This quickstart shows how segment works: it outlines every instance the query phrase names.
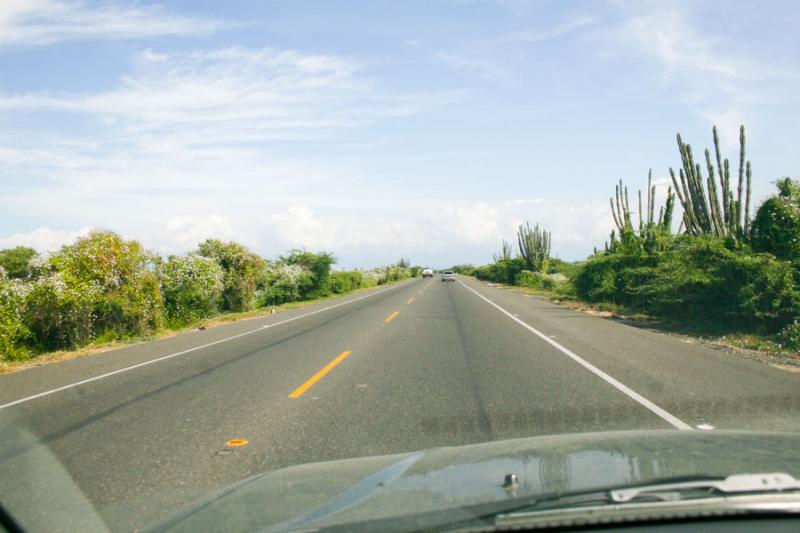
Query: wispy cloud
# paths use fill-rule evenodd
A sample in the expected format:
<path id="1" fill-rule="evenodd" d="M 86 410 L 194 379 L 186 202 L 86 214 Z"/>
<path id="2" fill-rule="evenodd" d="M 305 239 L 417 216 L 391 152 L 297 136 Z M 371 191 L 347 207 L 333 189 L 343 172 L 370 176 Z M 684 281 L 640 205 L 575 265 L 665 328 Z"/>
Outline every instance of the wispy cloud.
<path id="1" fill-rule="evenodd" d="M 779 64 L 750 56 L 733 42 L 729 42 L 718 32 L 709 32 L 699 26 L 691 5 L 659 2 L 620 3 L 621 22 L 595 35 L 599 47 L 612 49 L 613 54 L 619 57 L 646 61 L 641 73 L 650 75 L 651 83 L 676 94 L 681 102 L 693 108 L 701 118 L 732 131 L 742 122 L 750 122 L 754 117 L 753 107 L 760 104 L 778 101 L 790 94 L 796 94 L 800 77 L 792 66 Z"/>
<path id="2" fill-rule="evenodd" d="M 519 63 L 525 48 L 537 43 L 569 36 L 598 23 L 596 17 L 585 15 L 567 17 L 551 27 L 533 28 L 500 34 L 471 42 L 456 47 L 439 50 L 433 53 L 433 58 L 453 68 L 471 72 L 486 80 L 507 82 L 513 79 L 513 65 Z"/>
<path id="3" fill-rule="evenodd" d="M 538 42 L 563 37 L 574 33 L 584 28 L 592 26 L 598 23 L 597 18 L 593 16 L 582 15 L 566 18 L 553 27 L 544 29 L 532 29 L 508 33 L 497 38 L 499 42 Z"/>
<path id="4" fill-rule="evenodd" d="M 41 93 L 0 94 L 0 117 L 21 125 L 12 134 L 0 132 L 0 211 L 48 220 L 73 220 L 122 228 L 135 227 L 147 219 L 158 250 L 183 251 L 203 233 L 244 237 L 241 229 L 256 220 L 268 225 L 269 213 L 276 213 L 299 198 L 312 202 L 316 190 L 321 195 L 335 183 L 338 191 L 360 191 L 359 174 L 307 157 L 293 157 L 291 148 L 312 142 L 334 144 L 348 142 L 346 134 L 379 122 L 435 109 L 462 98 L 454 92 L 397 92 L 384 89 L 366 75 L 357 60 L 342 56 L 306 54 L 294 50 L 232 48 L 169 53 L 145 50 L 133 60 L 134 68 L 111 90 L 85 94 Z M 251 213 L 250 218 L 230 218 L 239 213 Z M 44 130 L 36 129 L 43 121 L 51 126 Z M 266 214 L 266 220 L 253 214 Z"/>
<path id="5" fill-rule="evenodd" d="M 4 0 L 0 5 L 0 47 L 48 45 L 63 41 L 97 39 L 123 39 L 163 35 L 201 35 L 213 32 L 223 26 L 222 22 L 205 18 L 180 16 L 169 13 L 165 8 L 157 5 L 144 5 L 138 2 L 70 0 Z"/>
<path id="6" fill-rule="evenodd" d="M 290 50 L 260 49 L 256 50 L 232 47 L 218 50 L 181 52 L 168 54 L 147 50 L 136 56 L 134 72 L 124 77 L 116 90 L 87 95 L 15 94 L 0 95 L 0 111 L 38 110 L 75 112 L 101 117 L 138 134 L 149 131 L 173 135 L 172 141 L 214 145 L 266 140 L 318 137 L 333 129 L 352 127 L 388 117 L 407 115 L 448 101 L 455 93 L 384 94 L 369 79 L 360 75 L 360 65 L 354 60 L 336 56 L 305 54 Z"/>

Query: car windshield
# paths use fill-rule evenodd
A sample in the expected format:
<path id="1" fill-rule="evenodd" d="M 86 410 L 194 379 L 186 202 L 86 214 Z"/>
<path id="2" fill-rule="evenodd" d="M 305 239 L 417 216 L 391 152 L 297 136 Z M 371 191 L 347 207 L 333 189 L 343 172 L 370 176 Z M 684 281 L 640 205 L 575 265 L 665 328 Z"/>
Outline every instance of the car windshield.
<path id="1" fill-rule="evenodd" d="M 442 527 L 477 510 L 507 509 L 510 503 L 671 480 L 721 479 L 744 474 L 800 476 L 800 101 L 800 2 L 778 1 L 353 0 L 349 1 L 0 0 L 0 522 L 32 531 L 235 530 L 287 530 L 360 524 L 366 528 Z"/>

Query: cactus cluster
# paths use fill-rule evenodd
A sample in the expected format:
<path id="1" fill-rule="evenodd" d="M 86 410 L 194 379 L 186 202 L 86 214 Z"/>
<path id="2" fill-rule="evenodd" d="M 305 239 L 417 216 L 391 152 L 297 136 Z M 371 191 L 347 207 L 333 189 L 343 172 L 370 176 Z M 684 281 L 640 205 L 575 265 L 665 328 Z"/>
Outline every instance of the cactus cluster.
<path id="1" fill-rule="evenodd" d="M 652 182 L 652 169 L 648 175 L 646 209 L 643 209 L 642 196 L 642 190 L 638 191 L 638 235 L 643 238 L 649 237 L 657 231 L 670 231 L 671 227 L 675 196 L 671 187 L 668 188 L 667 197 L 664 205 L 660 207 L 657 220 L 655 217 L 656 189 Z M 615 189 L 615 196 L 610 199 L 612 214 L 615 224 L 620 235 L 627 233 L 635 234 L 628 197 L 628 190 L 621 179 Z"/>
<path id="2" fill-rule="evenodd" d="M 502 261 L 509 261 L 512 257 L 512 245 L 507 241 L 503 238 L 501 249 L 499 253 L 493 253 L 492 256 L 495 263 L 498 263 Z"/>
<path id="3" fill-rule="evenodd" d="M 680 133 L 676 136 L 683 165 L 677 176 L 671 167 L 669 170 L 677 196 L 683 208 L 683 217 L 682 226 L 689 235 L 707 234 L 732 238 L 739 241 L 749 238 L 751 194 L 751 161 L 745 161 L 745 126 L 740 126 L 740 147 L 738 177 L 738 186 L 735 192 L 731 184 L 730 173 L 730 165 L 728 159 L 722 159 L 716 125 L 713 126 L 713 137 L 715 150 L 716 176 L 709 149 L 705 150 L 707 177 L 703 177 L 701 164 L 694 161 L 691 146 L 683 142 Z M 746 179 L 746 197 L 743 205 L 743 188 Z"/>
<path id="4" fill-rule="evenodd" d="M 519 225 L 517 236 L 520 256 L 525 260 L 528 270 L 539 272 L 544 270 L 550 254 L 551 238 L 551 233 L 540 229 L 538 224 L 532 228 L 529 223 Z"/>

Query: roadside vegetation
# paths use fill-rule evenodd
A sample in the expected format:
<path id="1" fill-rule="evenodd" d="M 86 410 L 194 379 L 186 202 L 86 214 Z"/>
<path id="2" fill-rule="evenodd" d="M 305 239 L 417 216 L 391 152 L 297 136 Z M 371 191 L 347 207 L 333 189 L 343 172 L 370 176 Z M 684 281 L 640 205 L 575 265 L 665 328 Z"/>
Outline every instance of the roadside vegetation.
<path id="1" fill-rule="evenodd" d="M 681 165 L 677 172 L 669 168 L 672 183 L 660 202 L 650 175 L 645 192 L 639 191 L 632 208 L 627 187 L 620 181 L 609 203 L 615 226 L 603 250 L 596 251 L 584 261 L 570 263 L 550 258 L 550 234 L 526 224 L 518 229 L 516 255 L 511 244 L 504 241 L 490 264 L 477 267 L 469 265 L 456 266 L 456 270 L 488 281 L 525 287 L 562 300 L 574 300 L 605 309 L 614 309 L 658 320 L 664 325 L 692 333 L 720 337 L 740 346 L 769 351 L 800 352 L 800 182 L 785 177 L 776 181 L 777 192 L 762 203 L 751 217 L 751 163 L 745 159 L 745 129 L 740 127 L 738 172 L 733 175 L 730 161 L 722 158 L 716 127 L 713 131 L 714 152 L 705 149 L 703 165 L 695 160 L 691 146 L 677 136 Z"/>
<path id="2" fill-rule="evenodd" d="M 125 239 L 112 231 L 96 230 L 54 254 L 40 255 L 30 248 L 20 247 L 0 251 L 0 363 L 23 361 L 45 353 L 152 336 L 165 331 L 182 329 L 212 318 L 252 313 L 260 309 L 343 294 L 419 275 L 420 269 L 403 259 L 391 266 L 370 270 L 332 271 L 337 259 L 330 253 L 293 250 L 273 260 L 263 258 L 238 243 L 208 239 L 188 255 L 161 257 L 144 249 L 138 242 Z"/>

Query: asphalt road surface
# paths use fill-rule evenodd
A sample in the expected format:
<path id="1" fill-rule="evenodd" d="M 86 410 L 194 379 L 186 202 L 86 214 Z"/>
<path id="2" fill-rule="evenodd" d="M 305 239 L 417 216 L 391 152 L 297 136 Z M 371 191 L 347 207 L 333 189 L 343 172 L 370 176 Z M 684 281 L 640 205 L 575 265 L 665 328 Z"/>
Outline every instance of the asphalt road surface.
<path id="1" fill-rule="evenodd" d="M 412 280 L 268 316 L 0 376 L 0 417 L 45 447 L 113 530 L 127 530 L 147 524 L 204 493 L 259 472 L 304 463 L 548 434 L 638 429 L 737 429 L 800 431 L 800 375 L 685 341 L 566 309 L 543 300 L 461 277 L 453 284 L 436 278 Z M 0 451 L 3 461 L 22 453 L 21 447 L 5 443 Z M 9 495 L 14 483 L 7 479 L 0 488 L 0 500 Z"/>

